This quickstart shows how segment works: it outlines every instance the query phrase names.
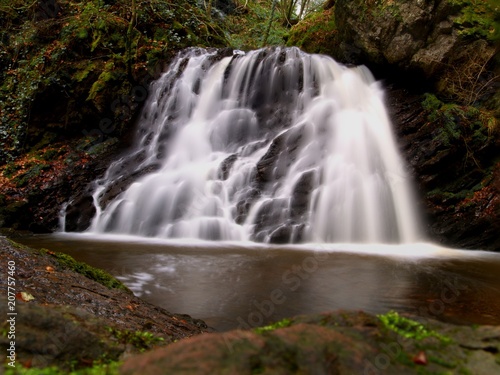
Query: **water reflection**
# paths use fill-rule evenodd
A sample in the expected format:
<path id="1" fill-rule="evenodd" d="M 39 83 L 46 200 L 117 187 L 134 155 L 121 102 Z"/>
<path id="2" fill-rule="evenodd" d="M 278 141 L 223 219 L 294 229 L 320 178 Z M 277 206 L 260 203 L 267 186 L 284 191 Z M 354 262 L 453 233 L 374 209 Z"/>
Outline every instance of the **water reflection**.
<path id="1" fill-rule="evenodd" d="M 363 310 L 374 313 L 383 313 L 390 309 L 411 312 L 457 323 L 500 324 L 500 254 L 469 251 L 445 250 L 429 246 L 410 252 L 408 247 L 394 246 L 381 247 L 344 245 L 341 251 L 332 246 L 313 246 L 273 247 L 246 244 L 196 243 L 189 245 L 171 242 L 161 243 L 137 241 L 98 240 L 83 236 L 50 235 L 23 238 L 19 241 L 31 246 L 66 252 L 77 259 L 106 270 L 120 279 L 137 295 L 172 312 L 185 313 L 204 320 L 218 330 L 259 325 L 298 314 L 317 313 L 338 309 Z"/>

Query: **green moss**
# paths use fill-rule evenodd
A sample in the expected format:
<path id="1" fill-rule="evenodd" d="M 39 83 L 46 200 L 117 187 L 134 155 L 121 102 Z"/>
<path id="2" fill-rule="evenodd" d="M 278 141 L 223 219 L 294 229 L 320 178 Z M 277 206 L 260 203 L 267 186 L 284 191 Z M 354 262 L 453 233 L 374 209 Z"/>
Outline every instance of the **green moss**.
<path id="1" fill-rule="evenodd" d="M 441 343 L 448 344 L 452 342 L 451 339 L 427 328 L 422 324 L 411 319 L 400 316 L 397 312 L 393 311 L 388 312 L 388 313 L 377 316 L 385 328 L 398 334 L 403 337 L 419 341 L 429 337 L 436 337 Z"/>
<path id="2" fill-rule="evenodd" d="M 86 368 L 81 369 L 69 372 L 65 370 L 62 370 L 56 367 L 40 368 L 26 368 L 19 366 L 13 368 L 6 366 L 5 369 L 5 375 L 118 375 L 121 364 L 120 362 L 112 362 L 105 364 L 98 364 L 92 367 Z"/>
<path id="3" fill-rule="evenodd" d="M 464 141 L 468 149 L 472 146 L 479 149 L 483 145 L 490 140 L 496 130 L 497 122 L 493 113 L 482 108 L 471 105 L 460 105 L 456 103 L 445 103 L 441 101 L 433 94 L 426 93 L 423 98 L 422 106 L 426 113 L 428 121 L 439 125 L 440 137 L 443 143 L 448 146 L 460 139 Z"/>
<path id="4" fill-rule="evenodd" d="M 296 46 L 310 53 L 320 53 L 334 55 L 336 47 L 338 46 L 336 25 L 335 24 L 334 9 L 329 9 L 329 10 L 313 13 L 297 24 L 290 30 L 287 45 L 290 46 Z"/>
<path id="5" fill-rule="evenodd" d="M 441 358 L 434 356 L 429 356 L 428 361 L 429 359 L 429 362 L 435 363 L 443 367 L 453 369 L 457 367 L 457 363 L 455 363 L 449 362 Z"/>
<path id="6" fill-rule="evenodd" d="M 68 268 L 74 271 L 83 275 L 88 278 L 97 282 L 111 289 L 121 289 L 131 293 L 129 289 L 123 284 L 118 280 L 108 273 L 100 269 L 92 267 L 85 263 L 76 261 L 73 257 L 63 253 L 55 252 L 45 249 L 41 249 L 40 253 L 45 255 L 49 255 L 55 258 L 59 264 L 63 267 Z"/>
<path id="7" fill-rule="evenodd" d="M 143 352 L 159 344 L 164 343 L 164 338 L 155 335 L 149 332 L 134 331 L 124 330 L 120 330 L 109 327 L 107 330 L 121 342 L 127 344 L 131 344 L 140 351 Z"/>
<path id="8" fill-rule="evenodd" d="M 281 328 L 290 327 L 293 323 L 293 321 L 289 319 L 285 318 L 280 321 L 277 322 L 266 326 L 254 328 L 254 332 L 260 334 L 271 331 Z"/>
<path id="9" fill-rule="evenodd" d="M 41 163 L 30 162 L 29 166 L 27 171 L 16 176 L 13 181 L 17 187 L 23 187 L 27 185 L 32 179 L 38 177 L 44 171 L 50 169 L 50 165 Z"/>
<path id="10" fill-rule="evenodd" d="M 461 7 L 461 15 L 454 20 L 455 25 L 459 30 L 459 34 L 465 37 L 480 38 L 486 39 L 493 43 L 500 41 L 500 0 L 450 0 L 451 3 Z"/>

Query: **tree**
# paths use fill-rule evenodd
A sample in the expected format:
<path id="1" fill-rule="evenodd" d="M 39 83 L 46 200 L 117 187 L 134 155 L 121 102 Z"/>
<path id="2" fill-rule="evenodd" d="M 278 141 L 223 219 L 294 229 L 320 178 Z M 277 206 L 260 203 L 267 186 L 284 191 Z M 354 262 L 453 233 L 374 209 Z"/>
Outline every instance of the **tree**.
<path id="1" fill-rule="evenodd" d="M 269 35 L 271 28 L 273 20 L 276 7 L 277 3 L 277 0 L 273 0 L 271 12 L 266 30 L 262 44 L 262 46 L 263 48 L 266 44 L 269 37 Z"/>
<path id="2" fill-rule="evenodd" d="M 128 27 L 126 37 L 126 53 L 127 73 L 130 80 L 132 80 L 132 36 L 136 22 L 137 15 L 136 0 L 131 0 L 131 16 Z"/>

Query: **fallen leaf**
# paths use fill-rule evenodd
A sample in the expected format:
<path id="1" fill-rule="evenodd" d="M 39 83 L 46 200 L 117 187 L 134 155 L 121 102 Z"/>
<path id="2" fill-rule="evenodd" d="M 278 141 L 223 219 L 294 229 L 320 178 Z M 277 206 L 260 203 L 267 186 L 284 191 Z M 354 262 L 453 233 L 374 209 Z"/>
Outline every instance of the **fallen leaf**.
<path id="1" fill-rule="evenodd" d="M 20 296 L 23 301 L 27 302 L 31 301 L 35 299 L 34 296 L 27 292 L 20 292 Z"/>
<path id="2" fill-rule="evenodd" d="M 420 351 L 418 354 L 413 357 L 413 362 L 416 364 L 423 365 L 427 365 L 428 361 L 426 355 L 424 351 Z"/>

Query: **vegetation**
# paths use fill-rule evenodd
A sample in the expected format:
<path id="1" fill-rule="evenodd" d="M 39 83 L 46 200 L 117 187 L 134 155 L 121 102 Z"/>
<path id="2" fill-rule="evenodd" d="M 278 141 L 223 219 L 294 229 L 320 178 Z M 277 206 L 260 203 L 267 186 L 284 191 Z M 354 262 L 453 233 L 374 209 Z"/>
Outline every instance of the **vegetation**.
<path id="1" fill-rule="evenodd" d="M 130 344 L 141 352 L 150 349 L 156 345 L 164 343 L 164 338 L 156 336 L 149 332 L 144 332 L 138 331 L 134 332 L 126 330 L 119 330 L 109 327 L 108 330 L 119 341 L 126 344 Z"/>
<path id="2" fill-rule="evenodd" d="M 120 362 L 113 362 L 106 364 L 98 364 L 92 367 L 85 368 L 72 371 L 68 373 L 68 371 L 60 369 L 56 367 L 41 368 L 26 368 L 19 366 L 15 368 L 6 368 L 5 375 L 115 375 L 119 374 L 119 368 L 121 364 Z"/>
<path id="3" fill-rule="evenodd" d="M 56 259 L 59 264 L 63 267 L 68 268 L 87 277 L 88 278 L 97 282 L 111 289 L 121 289 L 127 291 L 131 293 L 129 289 L 123 284 L 111 275 L 103 270 L 92 267 L 85 263 L 76 261 L 73 257 L 63 253 L 55 252 L 45 249 L 41 249 L 40 253 L 49 255 Z"/>
<path id="4" fill-rule="evenodd" d="M 317 53 L 333 55 L 336 47 L 338 46 L 337 33 L 335 22 L 334 9 L 332 8 L 324 11 L 311 13 L 306 18 L 291 29 L 288 36 L 287 45 L 292 46 L 298 46 L 305 51 L 311 53 Z"/>
<path id="5" fill-rule="evenodd" d="M 461 7 L 462 11 L 460 16 L 454 21 L 456 26 L 459 28 L 459 33 L 464 36 L 484 38 L 494 43 L 500 41 L 500 0 L 450 0 L 450 2 Z"/>
<path id="6" fill-rule="evenodd" d="M 447 146 L 456 141 L 461 139 L 469 150 L 472 145 L 478 146 L 487 142 L 489 138 L 493 136 L 497 128 L 497 121 L 493 113 L 485 109 L 470 105 L 461 105 L 454 103 L 446 103 L 440 100 L 433 94 L 426 94 L 422 103 L 424 109 L 428 115 L 428 121 L 440 124 L 440 138 Z M 469 155 L 473 158 L 473 154 Z"/>
<path id="7" fill-rule="evenodd" d="M 292 325 L 293 321 L 290 319 L 285 318 L 279 321 L 269 325 L 255 328 L 254 331 L 255 332 L 259 334 L 261 334 L 267 332 L 276 330 L 276 329 L 288 327 Z"/>
<path id="8" fill-rule="evenodd" d="M 429 337 L 434 337 L 444 344 L 451 343 L 451 339 L 437 332 L 430 330 L 420 323 L 411 319 L 403 317 L 394 311 L 389 311 L 388 313 L 380 315 L 378 317 L 380 321 L 386 329 L 393 331 L 401 336 L 419 341 Z"/>
<path id="9" fill-rule="evenodd" d="M 225 20 L 225 25 L 227 38 L 230 44 L 234 48 L 244 50 L 248 50 L 260 48 L 264 45 L 282 45 L 284 36 L 288 30 L 280 21 L 280 16 L 279 12 L 272 12 L 273 0 L 257 0 L 255 1 L 247 1 L 244 5 L 240 5 L 233 14 L 229 14 Z M 268 25 L 272 26 L 265 37 Z"/>
<path id="10" fill-rule="evenodd" d="M 64 136 L 79 135 L 96 127 L 102 119 L 108 117 L 113 120 L 115 134 L 119 134 L 133 116 L 133 110 L 144 95 L 137 92 L 137 85 L 147 77 L 155 77 L 161 64 L 179 50 L 188 46 L 221 46 L 226 44 L 222 30 L 206 18 L 204 10 L 186 1 L 139 0 L 135 1 L 121 0 L 112 1 L 98 0 L 87 1 L 47 0 L 26 3 L 20 0 L 0 0 L 0 39 L 2 46 L 0 50 L 0 92 L 3 99 L 0 103 L 0 164 L 11 160 L 23 151 L 36 144 L 44 131 L 51 130 Z M 47 106 L 59 113 L 55 117 Z"/>

